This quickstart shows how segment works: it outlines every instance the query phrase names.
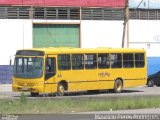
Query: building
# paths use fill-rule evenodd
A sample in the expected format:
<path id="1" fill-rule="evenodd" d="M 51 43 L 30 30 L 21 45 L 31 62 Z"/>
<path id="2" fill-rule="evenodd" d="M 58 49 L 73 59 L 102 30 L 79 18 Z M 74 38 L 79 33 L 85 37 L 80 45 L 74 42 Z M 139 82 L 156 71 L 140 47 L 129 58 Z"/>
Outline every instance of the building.
<path id="1" fill-rule="evenodd" d="M 54 47 L 58 46 L 79 47 L 85 48 L 106 47 L 122 47 L 122 41 L 125 11 L 125 0 L 36 0 L 0 0 L 0 37 L 1 41 L 0 48 L 1 49 L 0 54 L 3 56 L 0 61 L 0 70 L 2 71 L 0 76 L 0 80 L 5 79 L 11 79 L 6 77 L 8 73 L 3 71 L 12 71 L 8 65 L 11 57 L 13 63 L 15 51 L 19 49 L 37 47 Z M 149 62 L 149 67 L 148 74 L 158 71 L 160 66 L 159 62 L 160 58 L 159 52 L 160 48 L 160 35 L 159 31 L 160 25 L 160 11 L 157 6 L 157 0 L 152 0 L 152 2 L 148 0 L 129 0 L 129 25 L 128 29 L 129 33 L 129 37 L 128 46 L 130 47 L 143 48 L 147 50 L 147 54 Z M 9 76 L 11 76 L 11 72 L 9 72 Z"/>
<path id="2" fill-rule="evenodd" d="M 160 0 L 129 0 L 130 17 L 129 24 L 129 47 L 135 47 L 142 48 L 146 49 L 147 53 L 148 61 L 148 75 L 150 75 L 158 71 L 160 71 L 160 52 L 159 54 L 160 48 Z"/>

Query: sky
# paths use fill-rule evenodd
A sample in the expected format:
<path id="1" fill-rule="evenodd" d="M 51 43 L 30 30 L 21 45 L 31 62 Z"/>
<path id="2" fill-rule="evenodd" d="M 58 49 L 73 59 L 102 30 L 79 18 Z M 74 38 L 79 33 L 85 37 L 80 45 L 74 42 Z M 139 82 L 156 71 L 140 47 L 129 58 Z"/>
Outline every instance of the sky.
<path id="1" fill-rule="evenodd" d="M 129 0 L 129 7 L 132 8 L 138 8 L 136 7 L 143 9 L 160 9 L 160 0 Z"/>

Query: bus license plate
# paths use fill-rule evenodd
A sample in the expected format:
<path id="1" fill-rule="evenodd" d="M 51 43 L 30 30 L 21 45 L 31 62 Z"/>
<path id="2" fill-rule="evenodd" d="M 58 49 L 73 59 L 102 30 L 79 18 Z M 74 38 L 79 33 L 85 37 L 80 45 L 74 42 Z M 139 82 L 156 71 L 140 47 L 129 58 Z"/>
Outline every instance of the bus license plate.
<path id="1" fill-rule="evenodd" d="M 26 87 L 24 87 L 20 90 L 24 91 L 28 91 L 30 89 Z"/>

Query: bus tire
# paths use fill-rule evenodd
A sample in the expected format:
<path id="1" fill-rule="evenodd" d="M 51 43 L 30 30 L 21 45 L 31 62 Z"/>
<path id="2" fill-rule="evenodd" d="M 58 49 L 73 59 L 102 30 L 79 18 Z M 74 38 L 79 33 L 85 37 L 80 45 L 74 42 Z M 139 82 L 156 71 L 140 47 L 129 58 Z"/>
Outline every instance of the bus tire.
<path id="1" fill-rule="evenodd" d="M 63 96 L 65 91 L 65 88 L 63 84 L 61 83 L 59 83 L 57 89 L 57 95 L 59 96 Z"/>
<path id="2" fill-rule="evenodd" d="M 114 92 L 117 93 L 121 93 L 123 86 L 122 80 L 118 79 L 117 79 L 114 84 Z"/>
<path id="3" fill-rule="evenodd" d="M 39 93 L 36 93 L 32 92 L 30 93 L 31 97 L 38 97 L 39 95 Z"/>

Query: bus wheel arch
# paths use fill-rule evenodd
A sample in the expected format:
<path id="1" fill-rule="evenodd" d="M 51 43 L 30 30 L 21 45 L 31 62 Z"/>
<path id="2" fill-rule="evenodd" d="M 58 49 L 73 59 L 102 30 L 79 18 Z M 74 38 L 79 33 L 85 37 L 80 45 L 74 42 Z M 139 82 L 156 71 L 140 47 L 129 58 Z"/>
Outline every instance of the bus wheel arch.
<path id="1" fill-rule="evenodd" d="M 123 79 L 122 78 L 118 78 L 115 80 L 114 87 L 114 92 L 117 93 L 121 93 L 123 88 Z"/>
<path id="2" fill-rule="evenodd" d="M 63 96 L 66 90 L 67 92 L 68 88 L 68 83 L 64 80 L 62 80 L 58 83 L 57 88 L 57 95 L 59 96 Z"/>

